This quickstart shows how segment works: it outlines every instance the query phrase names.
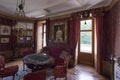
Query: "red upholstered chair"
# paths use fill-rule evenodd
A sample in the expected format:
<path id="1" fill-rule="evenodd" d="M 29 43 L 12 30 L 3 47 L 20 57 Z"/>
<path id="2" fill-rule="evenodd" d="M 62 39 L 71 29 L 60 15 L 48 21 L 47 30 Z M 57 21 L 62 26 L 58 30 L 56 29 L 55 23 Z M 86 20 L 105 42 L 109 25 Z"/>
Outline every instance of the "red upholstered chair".
<path id="1" fill-rule="evenodd" d="M 27 55 L 34 54 L 35 53 L 33 49 L 25 49 L 23 52 L 24 57 L 25 56 Z M 23 70 L 25 70 L 25 64 L 23 60 Z"/>
<path id="2" fill-rule="evenodd" d="M 65 80 L 67 80 L 67 69 L 66 65 L 57 65 L 56 67 L 55 65 L 54 72 L 54 79 L 56 80 L 56 78 L 65 78 Z"/>
<path id="3" fill-rule="evenodd" d="M 23 52 L 24 57 L 25 56 L 31 54 L 35 53 L 34 52 L 34 50 L 30 49 L 25 49 Z"/>
<path id="4" fill-rule="evenodd" d="M 28 74 L 24 76 L 24 80 L 46 80 L 46 74 L 47 74 L 45 70 L 39 70 L 41 71 L 37 71 L 29 73 Z"/>
<path id="5" fill-rule="evenodd" d="M 9 76 L 13 76 L 13 80 L 14 80 L 15 75 L 17 72 L 19 67 L 18 66 L 18 65 L 11 66 L 7 67 L 5 67 L 5 62 L 4 57 L 0 56 L 0 78 L 8 77 Z"/>

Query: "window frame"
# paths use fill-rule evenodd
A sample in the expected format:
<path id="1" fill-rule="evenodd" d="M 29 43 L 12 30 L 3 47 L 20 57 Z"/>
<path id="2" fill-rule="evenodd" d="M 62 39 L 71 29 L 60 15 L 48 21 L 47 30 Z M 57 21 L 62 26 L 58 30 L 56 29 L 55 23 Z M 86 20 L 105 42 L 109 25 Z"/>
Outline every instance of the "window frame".
<path id="1" fill-rule="evenodd" d="M 80 19 L 80 25 L 79 38 L 79 52 L 82 53 L 90 53 L 88 52 L 81 52 L 81 49 L 80 46 L 81 48 L 80 44 L 81 46 L 80 42 L 81 44 L 80 37 L 81 32 L 92 32 L 92 49 L 91 53 L 94 54 L 94 18 L 86 18 L 84 19 Z M 83 21 L 84 20 L 92 20 L 92 29 L 90 30 L 81 30 L 81 21 Z"/>

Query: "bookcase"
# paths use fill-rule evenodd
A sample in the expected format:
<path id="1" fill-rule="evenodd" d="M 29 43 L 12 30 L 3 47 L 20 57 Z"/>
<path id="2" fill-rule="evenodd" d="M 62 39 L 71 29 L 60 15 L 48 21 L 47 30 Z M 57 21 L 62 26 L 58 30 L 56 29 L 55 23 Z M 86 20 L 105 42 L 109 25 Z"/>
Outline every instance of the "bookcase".
<path id="1" fill-rule="evenodd" d="M 23 50 L 27 48 L 33 48 L 33 44 L 34 46 L 33 42 L 34 38 L 33 40 L 34 36 L 34 24 L 31 22 L 18 22 L 15 26 L 15 33 L 17 40 L 15 48 L 15 56 L 18 57 L 22 57 L 23 55 Z"/>

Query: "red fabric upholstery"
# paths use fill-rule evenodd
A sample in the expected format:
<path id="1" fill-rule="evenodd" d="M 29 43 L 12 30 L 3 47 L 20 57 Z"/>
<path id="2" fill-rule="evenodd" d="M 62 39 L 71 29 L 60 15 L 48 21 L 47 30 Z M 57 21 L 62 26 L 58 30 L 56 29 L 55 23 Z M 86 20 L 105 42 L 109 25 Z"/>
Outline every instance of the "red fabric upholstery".
<path id="1" fill-rule="evenodd" d="M 53 47 L 49 48 L 50 51 L 50 55 L 54 56 L 52 57 L 57 57 L 58 58 L 63 49 L 61 48 L 54 48 Z"/>
<path id="2" fill-rule="evenodd" d="M 0 56 L 0 69 L 3 68 L 4 68 L 5 64 L 5 62 L 4 57 Z"/>
<path id="3" fill-rule="evenodd" d="M 42 71 L 38 71 L 30 73 L 24 76 L 24 80 L 46 80 L 46 71 L 44 70 L 40 70 Z"/>
<path id="4" fill-rule="evenodd" d="M 36 53 L 33 51 L 35 50 L 29 49 L 25 49 L 23 52 L 23 53 L 24 56 Z M 25 69 L 25 64 L 23 60 L 23 72 Z"/>
<path id="5" fill-rule="evenodd" d="M 66 80 L 67 80 L 67 69 L 65 65 L 57 65 L 56 67 L 55 65 L 54 72 L 55 79 L 58 78 L 64 78 L 64 76 Z"/>
<path id="6" fill-rule="evenodd" d="M 14 76 L 17 72 L 19 67 L 18 66 L 18 65 L 11 66 L 7 67 L 5 67 L 4 59 L 5 58 L 0 56 L 0 77 L 3 77 L 1 78 L 9 76 Z"/>
<path id="7" fill-rule="evenodd" d="M 1 77 L 5 77 L 15 75 L 18 70 L 18 66 L 16 65 L 14 66 L 10 66 L 1 70 L 0 71 L 0 75 Z"/>
<path id="8" fill-rule="evenodd" d="M 35 53 L 34 52 L 34 50 L 30 49 L 25 49 L 23 52 L 24 57 L 25 56 L 31 54 Z"/>
<path id="9" fill-rule="evenodd" d="M 48 54 L 55 58 L 55 63 L 53 64 L 57 65 L 61 65 L 65 64 L 65 60 L 60 58 L 60 56 L 61 52 L 65 49 L 53 47 L 46 47 L 41 50 L 44 52 L 46 51 L 50 53 Z"/>

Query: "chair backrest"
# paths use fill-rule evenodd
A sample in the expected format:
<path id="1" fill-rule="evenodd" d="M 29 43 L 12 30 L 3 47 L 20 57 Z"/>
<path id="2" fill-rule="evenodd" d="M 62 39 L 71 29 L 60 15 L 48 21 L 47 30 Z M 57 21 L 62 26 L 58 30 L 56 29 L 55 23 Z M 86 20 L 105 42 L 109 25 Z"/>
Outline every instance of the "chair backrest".
<path id="1" fill-rule="evenodd" d="M 34 50 L 30 49 L 25 49 L 23 52 L 24 57 L 25 56 L 31 54 L 35 53 L 34 52 Z"/>
<path id="2" fill-rule="evenodd" d="M 0 56 L 0 70 L 2 67 L 3 69 L 5 65 L 5 61 L 3 56 Z"/>
<path id="3" fill-rule="evenodd" d="M 41 71 L 37 71 L 29 73 L 28 74 L 24 76 L 24 80 L 46 80 L 46 71 L 44 70 L 39 70 Z"/>

